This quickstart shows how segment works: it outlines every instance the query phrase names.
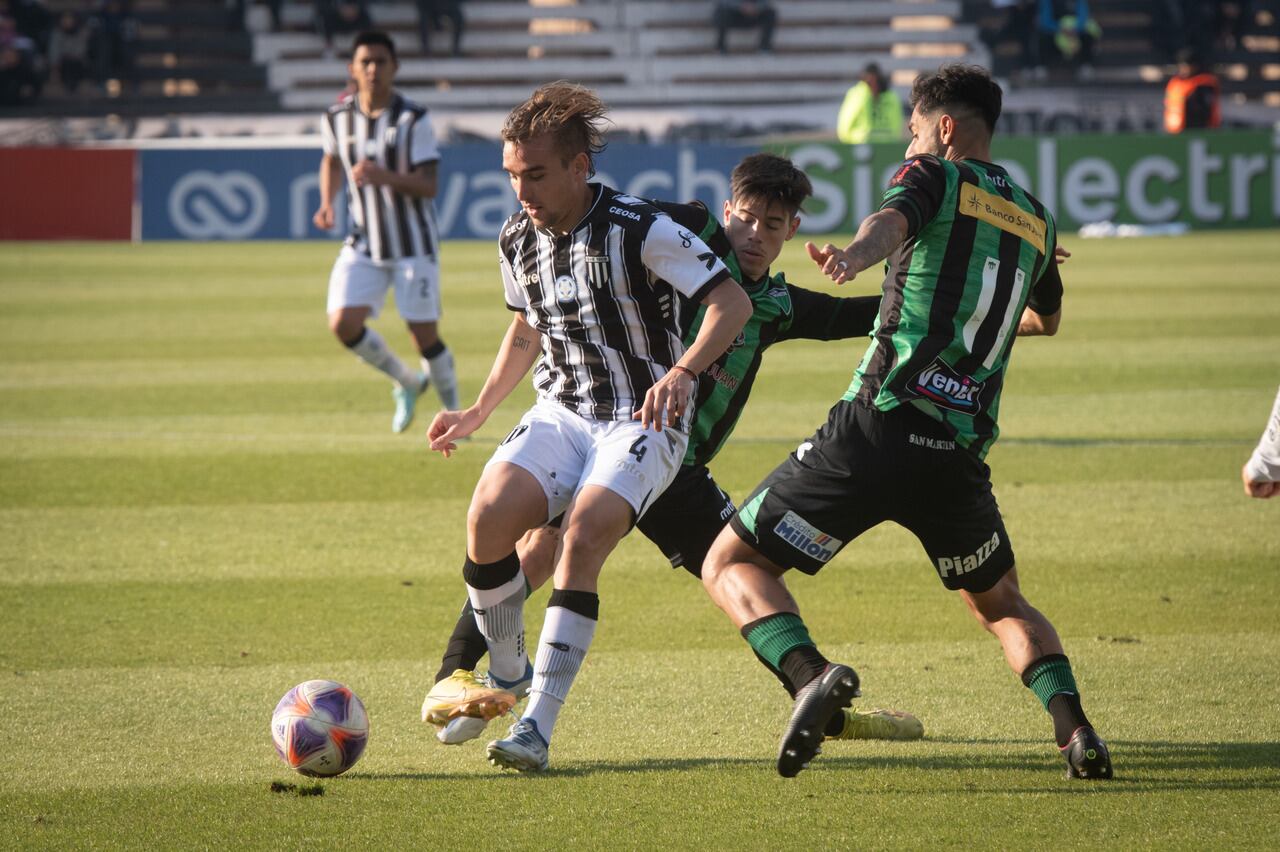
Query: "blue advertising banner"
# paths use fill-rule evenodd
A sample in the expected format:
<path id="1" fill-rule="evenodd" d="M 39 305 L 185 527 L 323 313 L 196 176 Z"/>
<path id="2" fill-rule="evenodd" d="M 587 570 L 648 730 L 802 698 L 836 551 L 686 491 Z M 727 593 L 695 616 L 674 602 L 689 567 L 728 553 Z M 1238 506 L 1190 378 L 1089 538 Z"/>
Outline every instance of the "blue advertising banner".
<path id="1" fill-rule="evenodd" d="M 345 204 L 338 203 L 339 223 L 332 234 L 317 230 L 310 220 L 319 203 L 319 149 L 217 149 L 141 150 L 139 191 L 143 240 L 333 239 L 345 232 Z M 613 144 L 597 159 L 598 179 L 635 195 L 685 201 L 697 198 L 716 211 L 728 194 L 728 174 L 741 157 L 758 149 L 746 146 Z M 501 148 L 493 143 L 446 146 L 442 152 L 440 191 L 436 201 L 438 219 L 446 239 L 494 239 L 503 221 L 518 207 L 501 163 Z"/>

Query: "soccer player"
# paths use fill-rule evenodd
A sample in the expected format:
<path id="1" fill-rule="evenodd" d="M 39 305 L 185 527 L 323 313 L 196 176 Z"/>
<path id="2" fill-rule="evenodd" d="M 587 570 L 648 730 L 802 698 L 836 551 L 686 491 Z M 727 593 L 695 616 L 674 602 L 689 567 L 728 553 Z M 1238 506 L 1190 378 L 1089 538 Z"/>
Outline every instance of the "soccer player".
<path id="1" fill-rule="evenodd" d="M 331 272 L 327 308 L 330 329 L 357 357 L 392 378 L 395 404 L 392 431 L 404 432 L 413 420 L 416 401 L 432 381 L 445 409 L 458 409 L 458 390 L 452 354 L 440 336 L 439 239 L 433 200 L 437 192 L 440 152 L 425 108 L 406 99 L 392 87 L 398 64 L 394 43 L 384 32 L 368 31 L 356 35 L 348 69 L 357 86 L 356 93 L 328 110 L 322 121 L 324 153 L 320 167 L 321 203 L 312 220 L 319 229 L 332 229 L 334 222 L 333 200 L 346 174 L 349 233 Z M 421 356 L 421 370 L 406 366 L 365 321 L 379 312 L 389 287 L 394 291 L 396 305 Z"/>
<path id="2" fill-rule="evenodd" d="M 751 312 L 751 301 L 717 256 L 700 240 L 651 204 L 591 181 L 607 108 L 590 90 L 564 81 L 545 85 L 509 114 L 503 128 L 503 162 L 521 207 L 501 228 L 498 253 L 507 303 L 515 314 L 477 402 L 466 410 L 438 413 L 428 431 L 432 449 L 450 455 L 459 440 L 477 430 L 534 364 L 538 401 L 499 445 L 476 486 L 467 519 L 467 553 L 463 571 L 476 619 L 488 645 L 492 675 L 501 686 L 513 685 L 530 676 L 522 629 L 525 585 L 515 545 L 526 532 L 563 513 L 563 546 L 532 671 L 529 705 L 506 739 L 490 742 L 487 751 L 493 764 L 526 771 L 544 770 L 555 722 L 594 635 L 599 606 L 597 579 L 606 557 L 676 476 L 687 447 L 692 396 L 697 376 L 736 339 Z M 705 319 L 688 347 L 678 333 L 679 294 L 706 307 Z"/>
<path id="3" fill-rule="evenodd" d="M 639 530 L 658 546 L 674 567 L 683 567 L 698 578 L 707 551 L 735 506 L 717 485 L 707 467 L 733 430 L 750 393 L 766 347 L 790 339 L 834 340 L 869 334 L 880 297 L 837 298 L 793 286 L 780 274 L 770 274 L 771 266 L 798 228 L 801 205 L 813 193 L 809 178 L 784 157 L 760 153 L 744 159 L 731 173 L 731 199 L 723 205 L 724 227 L 702 205 L 654 202 L 680 225 L 701 238 L 722 259 L 752 299 L 753 314 L 732 347 L 713 362 L 700 377 L 695 416 L 682 466 L 674 481 L 639 522 Z M 434 686 L 424 701 L 423 719 L 442 726 L 438 738 L 448 745 L 477 737 L 492 716 L 516 704 L 517 694 L 481 680 L 472 671 L 487 649 L 468 604 L 454 629 Z M 832 725 L 831 735 L 846 738 L 914 739 L 923 735 L 923 727 L 914 716 L 887 709 L 844 713 Z M 521 567 L 531 591 L 550 576 L 558 534 L 553 526 L 541 529 L 519 549 Z M 680 323 L 687 341 L 695 338 L 706 309 L 685 304 Z M 787 688 L 790 682 L 776 672 Z"/>
<path id="4" fill-rule="evenodd" d="M 1002 91 L 983 68 L 953 65 L 918 79 L 912 91 L 911 144 L 879 211 L 866 219 L 847 248 L 807 246 L 811 256 L 838 285 L 889 257 L 876 329 L 846 395 L 831 409 L 828 420 L 757 487 L 715 542 L 704 564 L 703 583 L 755 652 L 789 679 L 797 697 L 779 751 L 778 772 L 793 777 L 817 754 L 825 726 L 859 691 L 854 669 L 829 662 L 817 648 L 780 577 L 791 567 L 816 574 L 849 541 L 880 522 L 892 519 L 918 536 L 945 587 L 958 592 L 980 624 L 999 639 L 1008 663 L 1048 710 L 1070 777 L 1111 778 L 1109 751 L 1086 719 L 1068 658 L 1052 625 L 1020 593 L 1011 545 L 991 489 L 985 455 L 996 438 L 1001 385 L 1015 335 L 1054 334 L 1060 321 L 1062 283 L 1053 256 L 1057 233 L 1050 213 L 990 160 L 990 142 L 1001 107 Z"/>
<path id="5" fill-rule="evenodd" d="M 1280 393 L 1279 391 L 1266 427 L 1256 447 L 1242 470 L 1242 477 L 1245 493 L 1249 496 L 1261 499 L 1267 499 L 1280 494 Z"/>

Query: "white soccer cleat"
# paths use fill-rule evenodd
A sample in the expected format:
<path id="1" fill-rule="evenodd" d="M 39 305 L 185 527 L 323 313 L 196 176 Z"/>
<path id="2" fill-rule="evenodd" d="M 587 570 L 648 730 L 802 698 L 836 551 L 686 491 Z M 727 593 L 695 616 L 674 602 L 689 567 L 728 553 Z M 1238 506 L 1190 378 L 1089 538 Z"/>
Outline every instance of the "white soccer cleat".
<path id="1" fill-rule="evenodd" d="M 511 728 L 507 738 L 490 742 L 487 748 L 488 761 L 496 767 L 516 769 L 521 772 L 541 772 L 549 768 L 548 745 L 539 732 L 536 723 L 532 720 L 522 720 L 515 723 Z"/>
<path id="2" fill-rule="evenodd" d="M 392 394 L 395 401 L 395 410 L 392 423 L 392 431 L 397 434 L 402 433 L 410 426 L 414 418 L 417 398 L 426 391 L 430 383 L 429 377 L 419 372 L 419 385 L 415 388 L 407 388 L 397 385 L 392 389 Z"/>

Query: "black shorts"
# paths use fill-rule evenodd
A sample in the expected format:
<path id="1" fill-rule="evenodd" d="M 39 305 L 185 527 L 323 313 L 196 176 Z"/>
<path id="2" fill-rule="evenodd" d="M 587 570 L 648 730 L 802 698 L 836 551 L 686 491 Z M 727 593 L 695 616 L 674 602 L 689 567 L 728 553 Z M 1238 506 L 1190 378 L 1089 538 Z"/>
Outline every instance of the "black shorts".
<path id="1" fill-rule="evenodd" d="M 700 577 L 703 562 L 710 547 L 735 509 L 731 499 L 717 485 L 706 466 L 682 466 L 672 483 L 643 515 L 638 524 L 639 530 L 656 545 L 671 562 L 672 567 L 683 567 L 696 577 Z"/>
<path id="2" fill-rule="evenodd" d="M 885 413 L 858 402 L 840 401 L 830 411 L 828 421 L 764 480 L 730 522 L 740 538 L 778 565 L 814 574 L 856 536 L 884 521 L 894 521 L 916 534 L 948 590 L 988 591 L 1014 564 L 1014 555 L 992 491 L 988 466 L 955 442 L 943 425 L 907 405 Z"/>

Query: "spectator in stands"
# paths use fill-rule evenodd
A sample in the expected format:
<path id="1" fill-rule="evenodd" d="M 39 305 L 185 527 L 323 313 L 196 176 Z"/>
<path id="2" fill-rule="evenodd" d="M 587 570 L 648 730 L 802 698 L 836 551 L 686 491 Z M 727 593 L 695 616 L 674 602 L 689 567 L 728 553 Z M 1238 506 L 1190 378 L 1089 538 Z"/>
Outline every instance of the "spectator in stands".
<path id="1" fill-rule="evenodd" d="M 17 33 L 31 40 L 36 51 L 42 56 L 47 56 L 49 41 L 53 25 L 53 16 L 40 0 L 5 0 L 0 5 L 0 15 L 8 16 L 14 21 Z"/>
<path id="2" fill-rule="evenodd" d="M 1093 61 L 1097 42 L 1101 35 L 1101 28 L 1090 14 L 1087 0 L 1039 0 L 1039 12 L 1037 20 L 1039 55 L 1035 73 L 1038 78 L 1045 78 L 1044 63 L 1046 58 L 1057 57 L 1074 67 L 1077 79 L 1090 79 L 1093 75 Z"/>
<path id="3" fill-rule="evenodd" d="M 846 144 L 898 141 L 902 139 L 903 117 L 903 105 L 900 97 L 889 85 L 888 79 L 878 64 L 870 63 L 863 70 L 858 82 L 848 90 L 838 115 L 837 124 L 837 134 L 840 140 Z"/>
<path id="4" fill-rule="evenodd" d="M 722 55 L 727 52 L 726 38 L 728 29 L 760 29 L 759 51 L 771 52 L 773 33 L 777 18 L 777 12 L 767 0 L 717 0 L 713 13 L 712 21 L 717 31 L 717 49 Z"/>
<path id="5" fill-rule="evenodd" d="M 101 81 L 109 79 L 131 79 L 134 66 L 138 33 L 138 25 L 127 0 L 100 0 L 97 11 L 90 22 L 90 54 L 97 79 Z"/>
<path id="6" fill-rule="evenodd" d="M 0 15 L 0 105 L 13 106 L 27 103 L 37 98 L 40 92 L 43 77 L 41 71 L 40 56 L 33 40 L 19 33 L 14 19 Z"/>
<path id="7" fill-rule="evenodd" d="M 62 13 L 52 34 L 50 44 L 49 62 L 51 69 L 55 72 L 64 91 L 69 94 L 75 94 L 80 84 L 90 76 L 89 43 L 89 31 L 78 14 L 69 10 Z"/>
<path id="8" fill-rule="evenodd" d="M 452 37 L 451 51 L 454 56 L 461 56 L 461 41 L 465 23 L 461 8 L 461 0 L 416 0 L 419 19 L 419 32 L 423 53 L 430 54 L 429 33 L 431 29 L 443 31 L 443 20 L 449 20 Z"/>
<path id="9" fill-rule="evenodd" d="M 1178 55 L 1178 71 L 1169 81 L 1166 88 L 1164 121 L 1166 131 L 1175 135 L 1189 129 L 1218 128 L 1221 124 L 1220 97 L 1220 82 L 1194 48 L 1183 48 Z"/>
<path id="10" fill-rule="evenodd" d="M 333 35 L 340 33 L 352 33 L 372 28 L 372 22 L 367 6 L 367 0 L 316 0 L 315 4 L 317 21 L 325 44 L 325 57 L 333 57 Z"/>

